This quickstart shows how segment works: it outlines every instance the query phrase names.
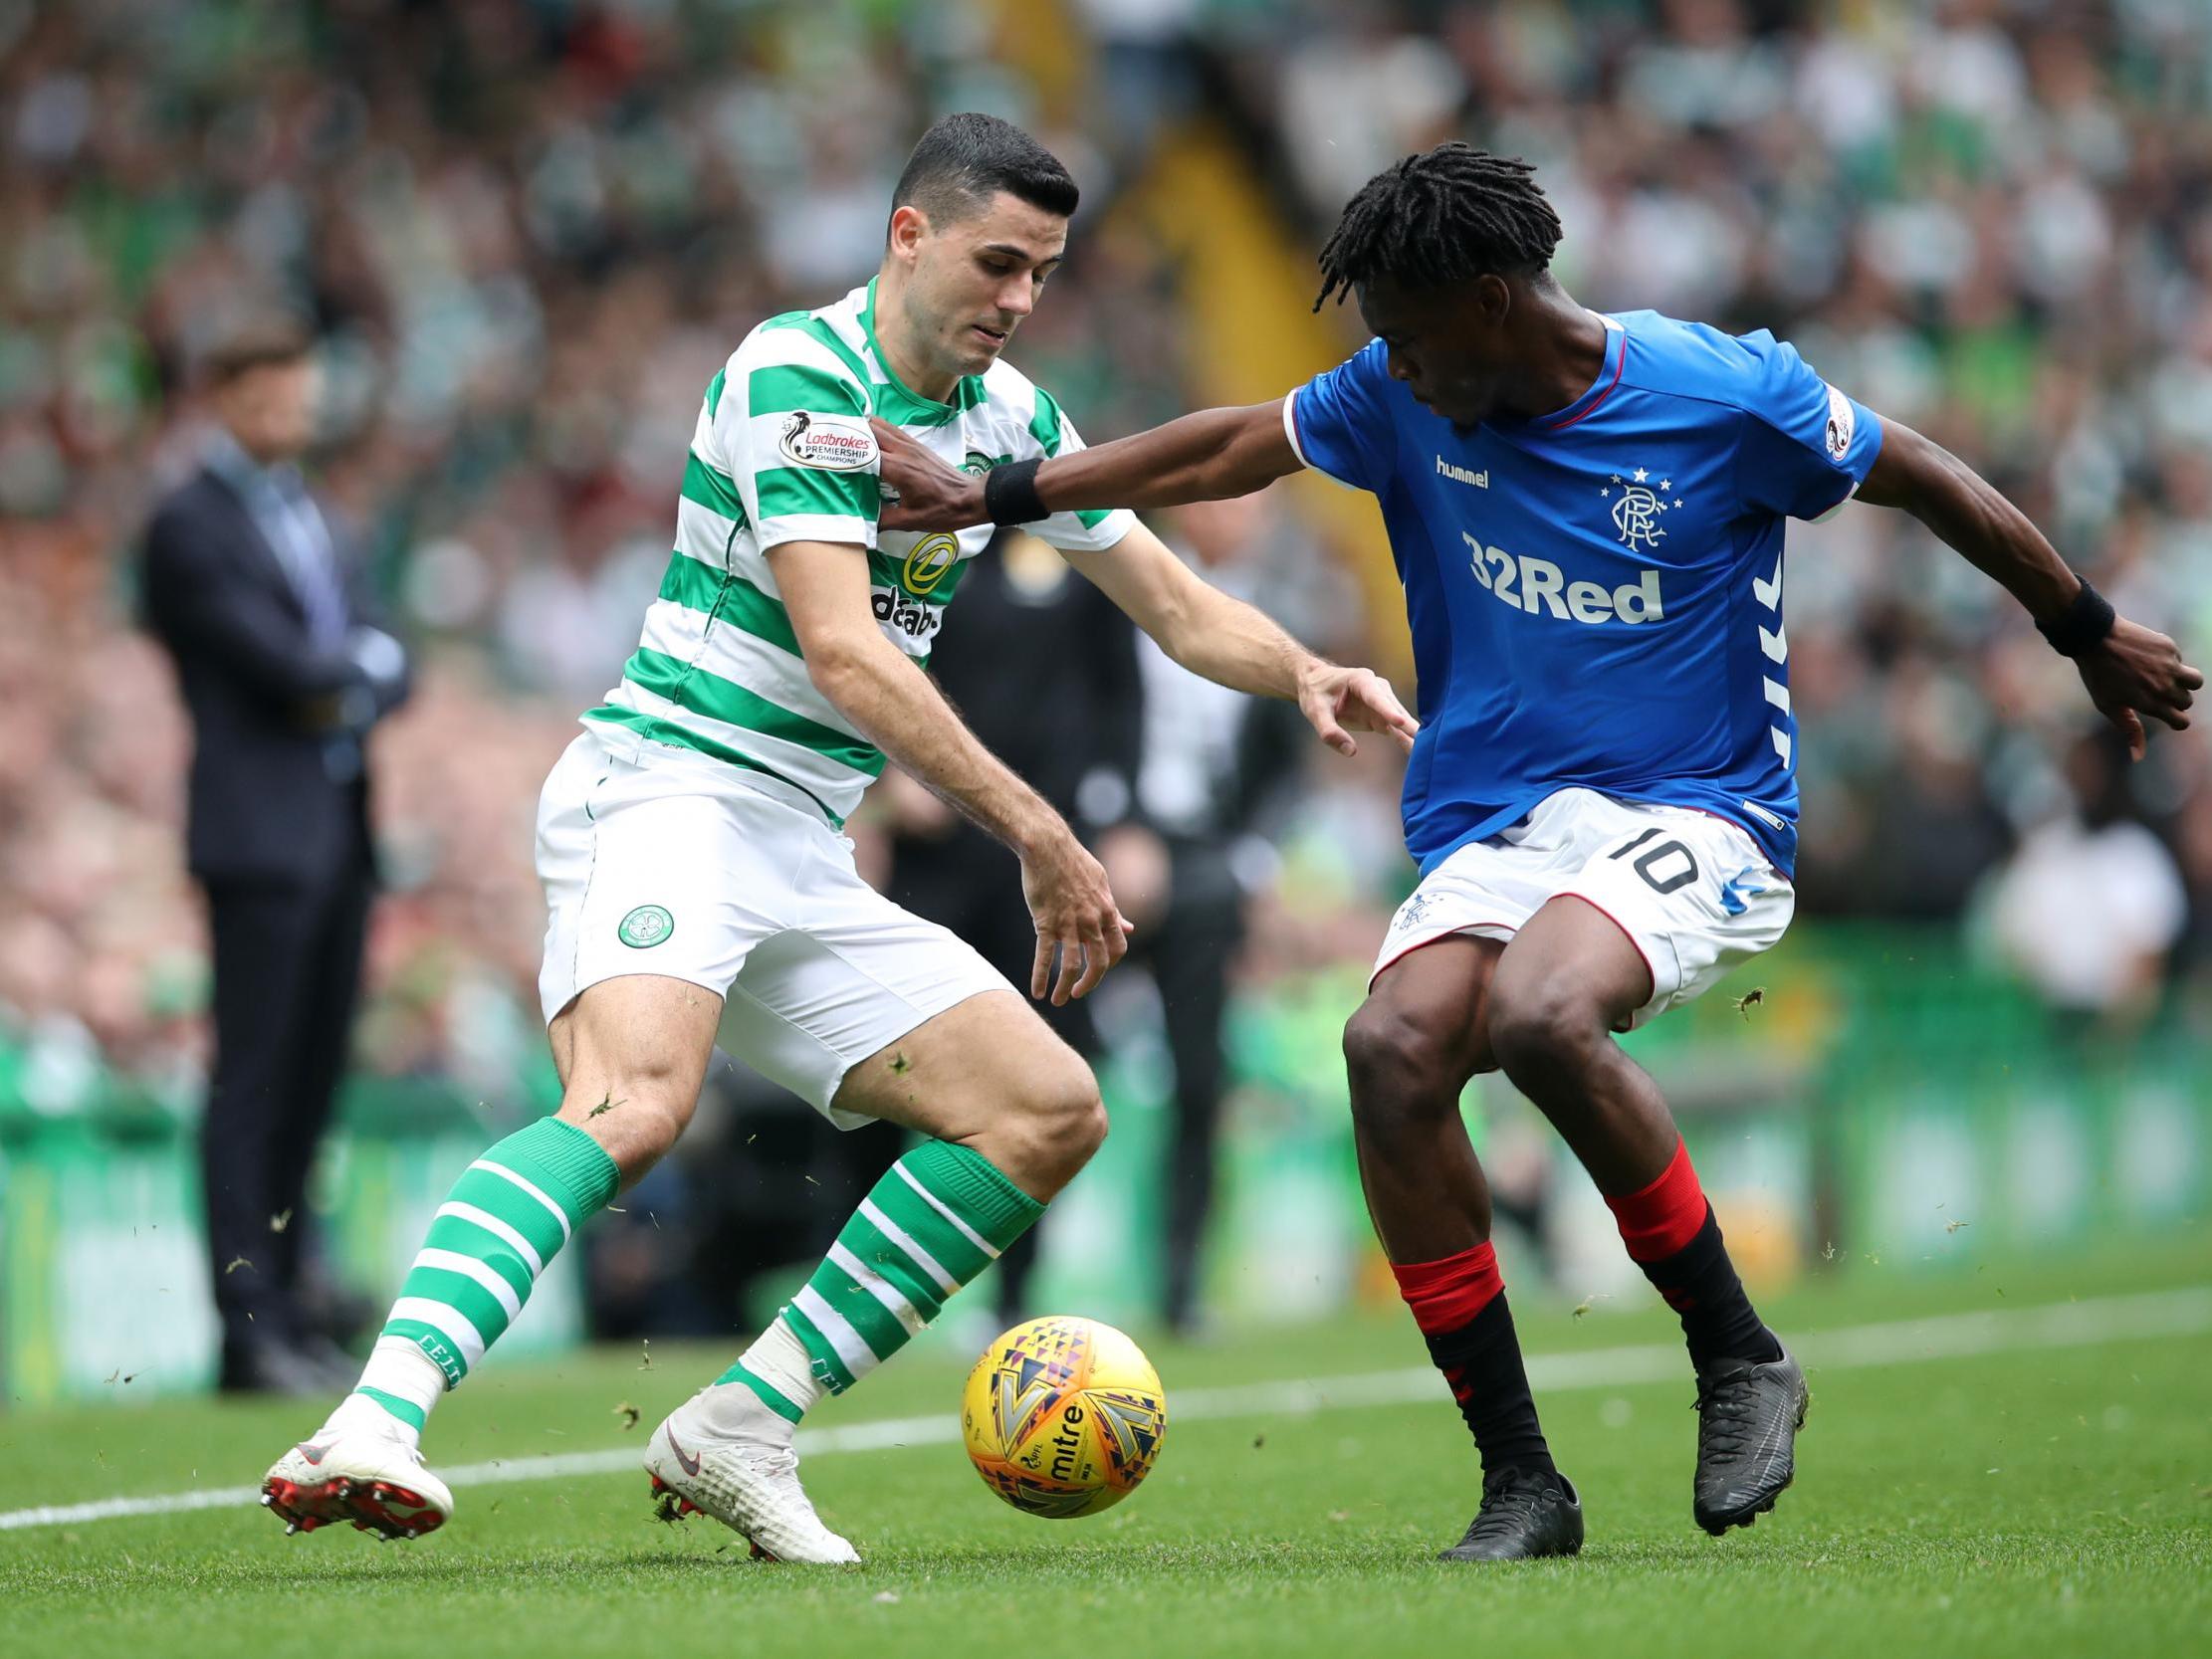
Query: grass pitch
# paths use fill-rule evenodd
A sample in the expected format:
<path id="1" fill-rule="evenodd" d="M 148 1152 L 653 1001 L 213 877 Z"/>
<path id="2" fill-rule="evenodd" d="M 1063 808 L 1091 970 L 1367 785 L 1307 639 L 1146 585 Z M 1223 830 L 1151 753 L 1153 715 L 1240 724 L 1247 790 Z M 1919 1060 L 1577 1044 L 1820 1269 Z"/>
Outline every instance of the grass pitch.
<path id="1" fill-rule="evenodd" d="M 1810 1354 L 1814 1399 L 1795 1488 L 1752 1530 L 1708 1541 L 1690 1523 L 1690 1375 L 1622 1349 L 1677 1341 L 1663 1310 L 1576 1319 L 1564 1305 L 1516 1309 L 1529 1351 L 1568 1384 L 1538 1391 L 1554 1450 L 1583 1491 L 1591 1537 L 1580 1559 L 1477 1569 L 1436 1564 L 1477 1501 L 1475 1464 L 1440 1383 L 1429 1402 L 1173 1416 L 1177 1393 L 1421 1366 L 1425 1357 L 1409 1322 L 1395 1313 L 1191 1347 L 1149 1342 L 1170 1392 L 1171 1430 L 1156 1474 L 1131 1501 L 1090 1521 L 1041 1524 L 998 1505 L 951 1443 L 808 1456 L 809 1490 L 869 1558 L 863 1567 L 822 1571 L 758 1565 L 715 1524 L 655 1525 L 636 1472 L 468 1486 L 450 1527 L 417 1546 L 382 1546 L 350 1532 L 292 1538 L 259 1510 L 239 1507 L 25 1527 L 0 1533 L 0 1601 L 11 1651 L 148 1656 L 214 1649 L 353 1653 L 868 1655 L 1046 1647 L 1087 1656 L 1394 1653 L 1882 1655 L 2212 1654 L 2212 1332 L 2194 1315 L 2169 1332 L 2027 1347 L 2028 1323 L 1963 1326 L 1957 1316 L 2084 1300 L 2086 1327 L 2130 1325 L 2097 1297 L 2212 1283 L 2212 1237 L 2159 1252 L 1903 1278 L 1872 1266 L 1770 1301 L 1769 1318 Z M 246 1485 L 319 1414 L 283 1405 L 205 1401 L 0 1417 L 0 1510 Z M 491 1367 L 440 1407 L 428 1444 L 439 1465 L 637 1447 L 663 1412 L 728 1361 L 725 1352 L 598 1350 L 544 1369 Z M 965 1356 L 943 1344 L 911 1353 L 814 1418 L 826 1427 L 890 1415 L 954 1415 Z M 1936 1336 L 1820 1337 L 1919 1317 Z"/>

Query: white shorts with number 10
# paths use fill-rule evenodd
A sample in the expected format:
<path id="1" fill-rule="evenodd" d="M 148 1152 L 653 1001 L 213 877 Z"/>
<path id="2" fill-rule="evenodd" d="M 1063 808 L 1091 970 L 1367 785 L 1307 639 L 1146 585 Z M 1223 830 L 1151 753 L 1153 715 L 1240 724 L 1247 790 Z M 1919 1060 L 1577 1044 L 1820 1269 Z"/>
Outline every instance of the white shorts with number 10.
<path id="1" fill-rule="evenodd" d="M 1508 941 L 1550 898 L 1577 896 L 1613 920 L 1642 953 L 1652 973 L 1653 994 L 1623 1028 L 1638 1027 L 1668 1008 L 1692 1000 L 1738 965 L 1778 943 L 1794 913 L 1794 889 L 1745 829 L 1695 809 L 1627 802 L 1579 786 L 1554 792 L 1517 825 L 1457 849 L 1429 874 L 1395 915 L 1369 982 L 1403 956 L 1438 939 L 1460 932 Z"/>

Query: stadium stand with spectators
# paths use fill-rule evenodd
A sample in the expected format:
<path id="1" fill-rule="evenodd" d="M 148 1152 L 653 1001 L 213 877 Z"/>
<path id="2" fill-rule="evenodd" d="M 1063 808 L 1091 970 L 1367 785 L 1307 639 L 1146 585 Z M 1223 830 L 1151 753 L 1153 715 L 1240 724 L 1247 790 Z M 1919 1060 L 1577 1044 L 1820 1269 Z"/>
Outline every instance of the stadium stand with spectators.
<path id="1" fill-rule="evenodd" d="M 177 851 L 187 733 L 153 645 L 131 632 L 124 556 L 150 503 L 194 453 L 184 370 L 229 297 L 251 292 L 312 320 L 332 391 L 317 482 L 362 539 L 421 662 L 416 699 L 383 738 L 379 829 L 393 891 L 372 937 L 360 1065 L 485 1090 L 540 1062 L 531 998 L 541 921 L 528 829 L 536 790 L 580 709 L 614 679 L 663 562 L 686 437 L 707 377 L 759 316 L 836 294 L 875 260 L 889 169 L 938 107 L 993 106 L 1029 121 L 1085 182 L 1075 255 L 1014 352 L 1102 440 L 1177 412 L 1208 349 L 1179 299 L 1178 254 L 1115 201 L 1206 105 L 1292 246 L 1311 248 L 1351 187 L 1395 155 L 1455 134 L 1535 160 L 1566 225 L 1561 278 L 1591 305 L 1648 305 L 1792 337 L 1827 376 L 1976 461 L 2122 609 L 2205 653 L 2212 616 L 2212 12 L 2172 0 L 1876 0 L 1817 8 L 1750 0 L 1315 4 L 1164 0 L 1106 30 L 1090 95 L 1117 107 L 1026 107 L 1003 7 L 990 4 L 417 5 L 359 0 L 319 7 L 0 0 L 0 1093 L 63 1114 L 113 1072 L 184 1100 L 205 1058 L 201 926 Z M 1794 690 L 1805 725 L 1801 914 L 1956 922 L 2024 836 L 2070 809 L 2061 760 L 2083 713 L 2071 673 L 1985 583 L 1896 515 L 1850 513 L 1794 536 L 1789 581 Z M 1297 892 L 1255 923 L 1246 975 L 1367 952 L 1404 876 L 1380 768 L 1351 807 L 1340 779 L 1310 799 L 1312 823 L 1374 822 L 1379 844 L 1319 835 L 1356 920 L 1301 930 Z M 2189 908 L 2166 969 L 2212 1005 L 2212 760 L 2202 743 L 2156 742 L 2128 806 L 2175 855 Z M 1060 41 L 1116 8 L 1052 5 Z"/>

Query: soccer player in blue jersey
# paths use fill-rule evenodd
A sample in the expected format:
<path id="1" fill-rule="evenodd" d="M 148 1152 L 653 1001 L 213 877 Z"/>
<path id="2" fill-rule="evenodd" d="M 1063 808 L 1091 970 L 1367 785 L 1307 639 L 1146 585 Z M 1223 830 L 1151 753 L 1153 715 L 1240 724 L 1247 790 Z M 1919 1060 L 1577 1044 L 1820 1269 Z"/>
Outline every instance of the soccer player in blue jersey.
<path id="1" fill-rule="evenodd" d="M 1580 1500 L 1545 1446 L 1490 1244 L 1490 1196 L 1456 1109 L 1469 1075 L 1498 1068 L 1549 1117 L 1607 1197 L 1631 1255 L 1681 1319 L 1698 1386 L 1694 1519 L 1712 1535 L 1755 1521 L 1789 1483 L 1808 1394 L 1802 1371 L 1749 1303 L 1663 1098 L 1612 1039 L 1705 989 L 1780 938 L 1792 915 L 1797 804 L 1782 562 L 1785 519 L 1818 518 L 1857 498 L 1910 513 L 2019 599 L 2140 756 L 2147 718 L 2181 729 L 2200 677 L 2165 636 L 2118 618 L 2014 507 L 1952 455 L 1829 385 L 1788 344 L 1641 311 L 1602 315 L 1575 303 L 1548 271 L 1561 227 L 1526 164 L 1451 142 L 1386 170 L 1356 194 L 1323 252 L 1320 302 L 1353 294 L 1374 340 L 1280 401 L 1204 412 L 1074 456 L 998 469 L 982 482 L 953 472 L 880 426 L 891 525 L 1025 522 L 1064 509 L 1159 506 L 1240 495 L 1305 466 L 1378 496 L 1409 607 L 1423 724 L 1405 777 L 1403 821 L 1422 881 L 1390 926 L 1366 999 L 1344 1032 L 1358 1154 L 1369 1206 L 1405 1297 L 1472 1432 L 1484 1470 L 1479 1511 L 1447 1559 L 1572 1555 L 1584 1538 Z"/>

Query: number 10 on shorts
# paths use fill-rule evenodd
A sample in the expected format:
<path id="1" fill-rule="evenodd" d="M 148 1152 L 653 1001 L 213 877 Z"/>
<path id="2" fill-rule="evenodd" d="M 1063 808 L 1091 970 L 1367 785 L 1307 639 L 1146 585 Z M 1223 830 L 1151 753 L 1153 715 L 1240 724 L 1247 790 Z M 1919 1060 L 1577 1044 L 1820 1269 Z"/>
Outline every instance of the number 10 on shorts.
<path id="1" fill-rule="evenodd" d="M 1701 873 L 1693 855 L 1679 840 L 1667 839 L 1648 848 L 1633 862 L 1632 869 L 1659 896 L 1669 895 L 1696 881 Z M 1620 861 L 1662 834 L 1660 827 L 1655 826 L 1645 830 L 1609 855 L 1609 861 Z"/>

